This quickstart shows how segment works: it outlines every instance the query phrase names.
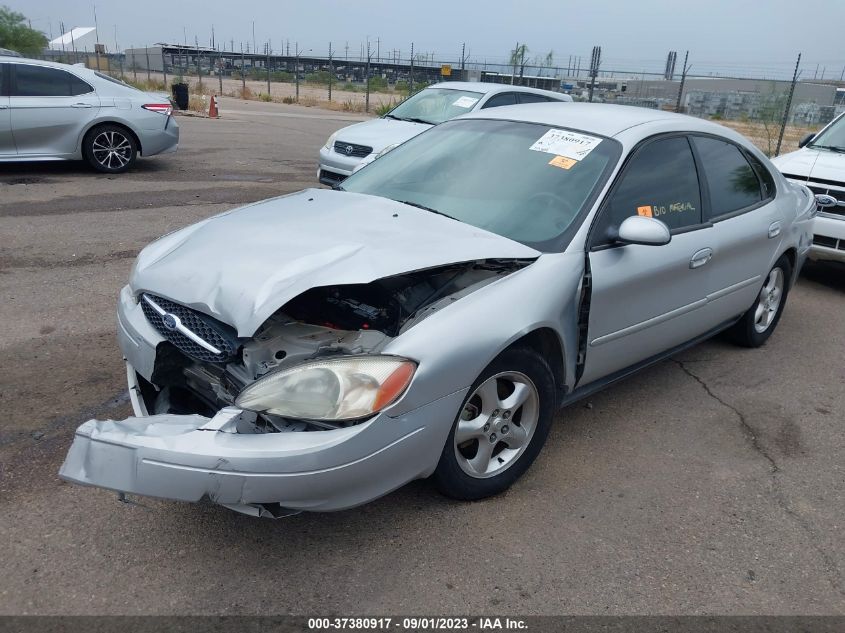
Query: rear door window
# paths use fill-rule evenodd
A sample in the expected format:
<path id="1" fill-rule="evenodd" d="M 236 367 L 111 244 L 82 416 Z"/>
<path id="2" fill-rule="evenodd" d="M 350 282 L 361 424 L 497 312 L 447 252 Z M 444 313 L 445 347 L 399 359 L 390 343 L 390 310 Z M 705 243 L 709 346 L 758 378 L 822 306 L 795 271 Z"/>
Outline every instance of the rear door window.
<path id="1" fill-rule="evenodd" d="M 74 96 L 88 93 L 92 91 L 92 87 L 71 73 L 59 69 L 25 64 L 15 64 L 15 78 L 12 96 L 46 97 L 63 96 Z"/>
<path id="2" fill-rule="evenodd" d="M 694 159 L 687 137 L 679 136 L 654 140 L 643 146 L 633 155 L 609 197 L 594 229 L 592 245 L 597 246 L 614 243 L 618 232 L 618 228 L 627 216 L 638 215 L 656 218 L 666 223 L 671 230 L 681 230 L 702 224 L 700 187 Z"/>
<path id="3" fill-rule="evenodd" d="M 9 96 L 9 80 L 8 78 L 9 64 L 0 63 L 0 96 Z"/>
<path id="4" fill-rule="evenodd" d="M 710 137 L 693 136 L 693 142 L 697 150 L 707 183 L 709 202 L 708 221 L 723 215 L 735 212 L 759 203 L 763 198 L 761 187 L 757 174 L 741 150 L 734 144 Z"/>
<path id="5" fill-rule="evenodd" d="M 483 108 L 489 108 L 516 104 L 516 93 L 502 93 L 493 96 L 484 104 Z"/>
<path id="6" fill-rule="evenodd" d="M 550 101 L 546 96 L 530 93 L 519 93 L 519 101 L 521 104 L 534 103 L 544 103 Z"/>

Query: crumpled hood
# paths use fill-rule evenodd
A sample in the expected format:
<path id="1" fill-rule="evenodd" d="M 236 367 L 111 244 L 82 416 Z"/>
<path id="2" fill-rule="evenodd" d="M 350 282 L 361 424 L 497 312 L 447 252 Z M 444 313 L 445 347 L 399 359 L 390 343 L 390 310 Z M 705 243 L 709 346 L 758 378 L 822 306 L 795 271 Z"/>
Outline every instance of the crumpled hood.
<path id="1" fill-rule="evenodd" d="M 336 141 L 342 143 L 352 143 L 372 147 L 375 154 L 388 146 L 405 142 L 411 138 L 433 127 L 432 125 L 417 123 L 386 118 L 377 118 L 341 129 L 337 134 Z"/>
<path id="2" fill-rule="evenodd" d="M 147 246 L 139 255 L 129 284 L 134 292 L 147 291 L 205 312 L 236 328 L 240 337 L 250 337 L 268 317 L 293 298 L 312 287 L 370 282 L 380 278 L 453 263 L 486 259 L 531 259 L 540 256 L 538 251 L 509 239 L 427 211 L 382 198 L 347 192 L 310 189 L 286 196 L 268 200 L 213 217 L 166 236 Z"/>
<path id="3" fill-rule="evenodd" d="M 809 180 L 818 179 L 845 183 L 845 155 L 827 150 L 803 148 L 796 151 L 772 159 L 772 163 L 783 173 Z"/>

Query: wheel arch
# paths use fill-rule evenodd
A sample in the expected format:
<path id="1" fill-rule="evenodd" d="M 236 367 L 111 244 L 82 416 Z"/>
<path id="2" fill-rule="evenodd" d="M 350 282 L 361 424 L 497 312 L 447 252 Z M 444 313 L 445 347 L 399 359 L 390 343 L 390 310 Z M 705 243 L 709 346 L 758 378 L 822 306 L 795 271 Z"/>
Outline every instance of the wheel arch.
<path id="1" fill-rule="evenodd" d="M 549 327 L 540 327 L 523 335 L 510 343 L 505 350 L 517 347 L 529 347 L 542 356 L 547 362 L 553 373 L 559 401 L 563 393 L 566 375 L 564 346 L 560 336 L 557 331 Z"/>
<path id="2" fill-rule="evenodd" d="M 138 155 L 143 156 L 143 150 L 139 135 L 131 126 L 124 121 L 109 118 L 107 119 L 102 119 L 91 122 L 83 131 L 80 140 L 80 154 L 83 153 L 83 149 L 82 144 L 89 134 L 98 127 L 105 125 L 113 125 L 121 128 L 127 131 L 132 137 L 136 144 Z"/>
<path id="3" fill-rule="evenodd" d="M 791 288 L 797 280 L 798 272 L 796 269 L 797 257 L 797 249 L 793 246 L 789 246 L 777 259 L 783 256 L 787 257 L 791 267 L 791 276 L 789 280 L 789 287 Z"/>

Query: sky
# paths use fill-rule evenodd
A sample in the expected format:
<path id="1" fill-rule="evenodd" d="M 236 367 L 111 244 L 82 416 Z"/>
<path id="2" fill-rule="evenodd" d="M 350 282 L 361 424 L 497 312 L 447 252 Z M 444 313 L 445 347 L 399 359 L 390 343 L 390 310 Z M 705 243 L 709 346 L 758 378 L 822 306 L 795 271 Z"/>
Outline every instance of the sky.
<path id="1" fill-rule="evenodd" d="M 385 58 L 397 50 L 406 59 L 413 41 L 416 53 L 433 53 L 434 61 L 460 60 L 462 43 L 471 61 L 496 63 L 506 59 L 517 42 L 527 44 L 530 59 L 554 51 L 555 66 L 567 66 L 572 56 L 581 56 L 581 67 L 588 65 L 592 46 L 602 46 L 602 70 L 662 70 L 669 50 L 678 51 L 677 70 L 689 49 L 691 72 L 763 76 L 791 76 L 797 54 L 802 53 L 802 79 L 825 72 L 825 78 L 839 78 L 845 71 L 845 48 L 840 29 L 845 20 L 845 0 L 519 0 L 447 0 L 404 1 L 398 0 L 251 0 L 247 2 L 174 0 L 101 0 L 95 4 L 101 42 L 110 50 L 146 45 L 164 41 L 210 44 L 213 27 L 217 46 L 252 46 L 254 25 L 255 41 L 260 51 L 268 40 L 275 52 L 286 42 L 314 55 L 327 53 L 330 41 L 338 56 L 357 57 L 365 40 Z M 93 26 L 95 3 L 85 0 L 0 0 L 30 18 L 33 27 L 57 38 L 61 27 Z"/>

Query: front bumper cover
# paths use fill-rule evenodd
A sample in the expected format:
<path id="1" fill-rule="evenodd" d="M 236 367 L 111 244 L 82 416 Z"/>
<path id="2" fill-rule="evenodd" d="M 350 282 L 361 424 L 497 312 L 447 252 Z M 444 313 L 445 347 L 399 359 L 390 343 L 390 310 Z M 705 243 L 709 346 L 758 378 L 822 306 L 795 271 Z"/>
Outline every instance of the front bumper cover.
<path id="1" fill-rule="evenodd" d="M 194 502 L 206 499 L 238 509 L 276 503 L 291 510 L 329 511 L 348 508 L 373 500 L 417 478 L 426 477 L 434 470 L 454 419 L 467 391 L 463 389 L 395 418 L 383 414 L 353 427 L 324 431 L 257 434 L 240 434 L 233 431 L 241 410 L 227 407 L 211 419 L 196 415 L 160 415 L 116 421 L 88 420 L 77 429 L 72 446 L 59 472 L 60 478 L 76 483 L 147 496 Z"/>

